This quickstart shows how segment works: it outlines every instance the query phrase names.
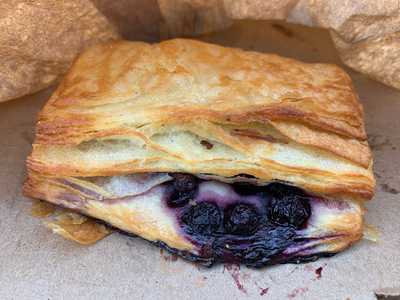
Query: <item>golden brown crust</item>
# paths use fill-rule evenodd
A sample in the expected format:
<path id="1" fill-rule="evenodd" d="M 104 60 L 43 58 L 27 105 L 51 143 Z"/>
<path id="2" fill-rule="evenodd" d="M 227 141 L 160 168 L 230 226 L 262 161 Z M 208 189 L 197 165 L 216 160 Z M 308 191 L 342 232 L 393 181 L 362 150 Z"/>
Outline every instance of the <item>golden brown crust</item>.
<path id="1" fill-rule="evenodd" d="M 80 56 L 39 116 L 36 139 L 28 164 L 29 170 L 49 175 L 66 176 L 103 176 L 141 172 L 170 172 L 207 173 L 228 177 L 242 172 L 253 175 L 264 181 L 275 179 L 285 180 L 311 191 L 335 197 L 349 196 L 355 198 L 368 199 L 372 197 L 375 183 L 373 178 L 371 153 L 367 143 L 363 120 L 363 112 L 348 75 L 335 65 L 308 64 L 275 55 L 233 49 L 191 40 L 175 39 L 152 45 L 146 43 L 121 41 L 93 47 Z M 250 134 L 238 135 L 236 130 L 244 130 Z M 203 142 L 211 143 L 213 147 L 206 149 Z"/>
<path id="2" fill-rule="evenodd" d="M 67 143 L 79 142 L 79 138 L 69 140 L 67 125 L 91 125 L 108 112 L 97 106 L 116 104 L 126 104 L 115 107 L 116 111 L 140 108 L 148 111 L 164 107 L 160 114 L 148 116 L 153 123 L 158 118 L 168 117 L 177 112 L 176 119 L 187 116 L 187 112 L 201 113 L 205 110 L 211 118 L 224 122 L 230 119 L 237 123 L 244 123 L 253 120 L 294 120 L 301 123 L 311 124 L 321 129 L 361 139 L 366 138 L 363 122 L 363 112 L 348 76 L 344 71 L 334 65 L 308 64 L 274 55 L 257 53 L 222 47 L 197 41 L 176 39 L 153 45 L 143 43 L 122 41 L 98 46 L 84 53 L 75 63 L 55 94 L 49 102 L 41 115 L 38 132 L 40 138 L 41 128 L 56 131 L 63 128 Z M 86 114 L 83 119 L 84 108 L 97 107 L 99 114 Z M 53 140 L 51 136 L 46 139 L 50 144 Z M 55 117 L 65 117 L 56 122 Z M 74 113 L 79 108 L 83 108 L 78 114 Z M 128 103 L 135 104 L 128 108 Z"/>
<path id="3" fill-rule="evenodd" d="M 329 151 L 337 155 L 350 160 L 361 165 L 367 169 L 372 159 L 372 155 L 367 141 L 361 141 L 357 139 L 342 137 L 332 133 L 317 130 L 313 130 L 306 126 L 289 122 L 281 121 L 273 121 L 275 122 L 270 122 L 280 133 L 299 143 L 317 147 L 321 149 Z"/>
<path id="4" fill-rule="evenodd" d="M 148 197 L 144 199 L 138 199 L 117 202 L 115 203 L 105 202 L 96 198 L 95 194 L 88 194 L 84 188 L 89 183 L 83 180 L 77 180 L 83 185 L 80 189 L 64 183 L 64 180 L 73 180 L 73 178 L 65 178 L 45 177 L 35 173 L 30 173 L 27 181 L 24 186 L 24 194 L 33 197 L 45 200 L 96 218 L 102 220 L 115 227 L 130 233 L 136 234 L 150 241 L 162 241 L 166 243 L 171 247 L 182 250 L 194 250 L 194 245 L 184 238 L 179 231 L 170 214 L 167 213 L 157 197 Z M 109 194 L 99 190 L 99 196 L 109 197 Z M 90 236 L 92 232 L 86 233 Z"/>

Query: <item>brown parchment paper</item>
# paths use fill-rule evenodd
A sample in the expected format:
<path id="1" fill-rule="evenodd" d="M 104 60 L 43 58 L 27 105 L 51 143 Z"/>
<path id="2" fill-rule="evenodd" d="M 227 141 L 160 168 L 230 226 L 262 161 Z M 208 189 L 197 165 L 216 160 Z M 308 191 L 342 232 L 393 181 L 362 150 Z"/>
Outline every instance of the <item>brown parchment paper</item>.
<path id="1" fill-rule="evenodd" d="M 346 0 L 178 0 L 73 0 L 64 1 L 43 0 L 0 0 L 0 102 L 5 101 L 38 91 L 55 82 L 65 72 L 76 55 L 86 47 L 92 44 L 121 37 L 133 40 L 155 41 L 176 36 L 195 36 L 226 29 L 231 26 L 235 20 L 247 19 L 260 20 L 281 20 L 316 27 L 328 28 L 336 48 L 343 62 L 352 68 L 395 88 L 400 88 L 400 7 L 399 0 L 364 0 L 360 1 Z M 263 40 L 268 36 L 259 35 Z"/>
<path id="2" fill-rule="evenodd" d="M 221 29 L 229 25 L 230 20 L 250 19 L 255 20 L 285 20 L 289 22 L 329 29 L 334 44 L 343 62 L 348 66 L 388 85 L 400 89 L 400 0 L 364 0 L 360 1 L 348 0 L 214 0 L 159 0 L 160 3 L 167 2 L 161 7 L 161 13 L 167 17 L 169 27 L 174 27 L 173 34 L 178 35 L 187 35 L 194 23 L 200 23 L 205 22 L 208 26 L 204 27 L 203 33 Z M 191 6 L 192 14 L 209 9 L 207 13 L 199 14 L 195 20 L 188 19 L 186 10 L 176 10 L 175 7 Z M 210 3 L 214 3 L 214 7 L 222 7 L 217 11 L 209 11 Z M 199 27 L 192 34 L 198 33 Z"/>
<path id="3" fill-rule="evenodd" d="M 70 1 L 41 0 L 37 1 L 17 0 L 1 0 L 0 5 L 0 102 L 8 100 L 32 93 L 47 87 L 66 71 L 76 54 L 91 44 L 120 37 L 117 29 L 108 22 L 107 18 L 100 14 L 94 5 L 89 0 Z"/>
<path id="4" fill-rule="evenodd" d="M 352 248 L 334 257 L 307 264 L 274 266 L 260 270 L 252 270 L 244 267 L 220 266 L 210 269 L 204 269 L 176 258 L 140 239 L 134 239 L 114 233 L 92 246 L 82 246 L 54 234 L 43 224 L 43 220 L 31 216 L 31 201 L 21 195 L 21 186 L 25 176 L 24 160 L 30 151 L 33 135 L 35 115 L 50 96 L 51 90 L 13 101 L 0 104 L 0 279 L 0 300 L 63 299 L 269 299 L 335 299 L 368 300 L 375 299 L 375 292 L 397 295 L 400 291 L 400 184 L 399 180 L 400 158 L 400 93 L 362 75 L 349 70 L 365 109 L 367 129 L 375 157 L 375 171 L 377 179 L 377 192 L 375 198 L 367 204 L 368 213 L 365 221 L 376 226 L 382 234 L 378 243 L 363 240 Z M 260 51 L 273 52 L 311 62 L 341 63 L 326 31 L 277 23 L 243 21 L 222 32 L 201 37 L 205 41 Z"/>

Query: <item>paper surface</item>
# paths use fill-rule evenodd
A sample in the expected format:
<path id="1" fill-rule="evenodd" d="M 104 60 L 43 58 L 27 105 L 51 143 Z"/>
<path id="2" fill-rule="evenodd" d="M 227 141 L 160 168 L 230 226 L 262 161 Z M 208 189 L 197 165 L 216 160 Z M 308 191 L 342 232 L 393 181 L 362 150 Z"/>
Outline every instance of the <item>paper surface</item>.
<path id="1" fill-rule="evenodd" d="M 105 16 L 100 14 L 96 8 L 89 0 L 67 1 L 39 0 L 35 1 L 17 0 L 1 0 L 0 5 L 0 102 L 12 99 L 36 92 L 47 87 L 57 79 L 67 70 L 75 56 L 87 46 L 119 37 L 117 29 L 111 25 Z"/>
<path id="2" fill-rule="evenodd" d="M 51 94 L 51 90 L 13 101 L 0 104 L 0 187 L 2 195 L 0 202 L 0 299 L 30 299 L 254 299 L 337 299 L 366 300 L 375 299 L 374 291 L 395 295 L 400 293 L 400 183 L 399 179 L 400 159 L 400 92 L 368 79 L 363 75 L 349 71 L 365 109 L 367 131 L 375 157 L 375 171 L 377 178 L 377 189 L 375 198 L 367 204 L 368 212 L 366 218 L 367 223 L 375 225 L 381 234 L 379 243 L 362 241 L 350 249 L 331 258 L 319 260 L 313 263 L 297 265 L 280 265 L 257 270 L 220 265 L 207 270 L 174 257 L 141 239 L 112 234 L 93 246 L 82 246 L 54 234 L 42 224 L 43 220 L 31 216 L 31 202 L 21 195 L 21 186 L 25 176 L 24 160 L 30 151 L 36 114 Z M 311 62 L 340 63 L 327 31 L 322 30 L 262 22 L 239 22 L 228 30 L 203 37 L 200 39 L 225 45 L 266 52 L 273 52 Z"/>
<path id="3" fill-rule="evenodd" d="M 400 0 L 365 0 L 361 1 L 341 0 L 202 0 L 76 0 L 63 1 L 43 0 L 1 0 L 0 5 L 0 102 L 6 101 L 42 90 L 52 84 L 64 74 L 77 54 L 86 47 L 97 43 L 121 37 L 132 40 L 156 41 L 167 38 L 181 36 L 196 36 L 225 29 L 232 25 L 235 20 L 247 19 L 256 20 L 285 20 L 289 22 L 318 27 L 329 28 L 332 40 L 342 60 L 346 65 L 388 85 L 400 89 Z"/>
<path id="4" fill-rule="evenodd" d="M 172 34 L 179 35 L 206 33 L 223 29 L 230 24 L 232 20 L 285 20 L 289 22 L 329 29 L 335 46 L 343 62 L 355 70 L 367 74 L 373 78 L 393 87 L 400 89 L 400 0 L 365 0 L 359 1 L 343 0 L 226 0 L 159 0 L 161 12 Z M 220 9 L 209 10 L 210 2 Z M 185 7 L 188 9 L 175 9 Z"/>

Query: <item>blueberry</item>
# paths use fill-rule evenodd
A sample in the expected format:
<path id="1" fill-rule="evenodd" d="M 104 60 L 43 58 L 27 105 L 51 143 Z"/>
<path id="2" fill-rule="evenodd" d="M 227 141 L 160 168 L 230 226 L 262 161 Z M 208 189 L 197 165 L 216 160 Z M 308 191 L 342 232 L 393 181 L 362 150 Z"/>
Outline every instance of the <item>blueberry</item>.
<path id="1" fill-rule="evenodd" d="M 168 206 L 172 208 L 182 207 L 186 205 L 191 199 L 194 199 L 196 192 L 195 190 L 189 191 L 180 191 L 176 190 L 174 186 L 170 185 L 167 189 L 166 196 L 166 201 Z"/>
<path id="2" fill-rule="evenodd" d="M 167 205 L 174 208 L 179 207 L 185 206 L 190 200 L 194 198 L 197 192 L 197 188 L 198 186 L 196 177 L 192 175 L 188 174 L 177 173 L 173 173 L 171 176 L 175 179 L 172 184 L 167 187 L 166 195 L 167 201 Z"/>
<path id="3" fill-rule="evenodd" d="M 191 191 L 197 188 L 197 178 L 194 176 L 190 174 L 178 173 L 173 173 L 172 176 L 175 180 L 174 181 L 174 185 L 175 189 L 181 192 L 184 192 Z"/>
<path id="4" fill-rule="evenodd" d="M 228 208 L 225 214 L 224 223 L 224 227 L 226 231 L 231 234 L 240 235 L 251 235 L 257 228 L 259 221 L 259 215 L 257 212 L 256 208 L 250 205 L 244 204 L 238 204 L 234 206 L 229 208 Z"/>
<path id="5" fill-rule="evenodd" d="M 205 202 L 201 202 L 197 204 L 189 207 L 188 207 L 181 217 L 181 221 L 184 225 L 186 230 L 190 233 L 201 234 L 199 235 L 209 236 L 217 232 L 222 224 L 222 214 L 218 206 L 212 203 Z"/>
<path id="6" fill-rule="evenodd" d="M 269 219 L 276 223 L 283 225 L 290 225 L 299 228 L 303 226 L 309 217 L 311 213 L 311 209 L 309 204 L 307 200 L 303 197 L 295 195 L 287 195 L 281 198 L 273 198 L 270 203 L 269 212 Z"/>

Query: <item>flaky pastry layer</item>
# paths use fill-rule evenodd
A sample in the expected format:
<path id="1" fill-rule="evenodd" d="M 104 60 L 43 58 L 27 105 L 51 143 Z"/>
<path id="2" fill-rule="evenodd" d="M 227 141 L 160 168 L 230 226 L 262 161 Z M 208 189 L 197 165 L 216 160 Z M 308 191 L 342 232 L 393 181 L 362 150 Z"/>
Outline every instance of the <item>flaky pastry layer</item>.
<path id="1" fill-rule="evenodd" d="M 121 41 L 92 47 L 80 56 L 40 114 L 32 153 L 28 159 L 28 170 L 49 176 L 105 176 L 143 172 L 166 172 L 205 173 L 228 177 L 242 173 L 252 175 L 265 182 L 278 179 L 290 182 L 306 190 L 331 196 L 367 199 L 372 197 L 375 183 L 372 172 L 372 160 L 363 123 L 363 112 L 348 75 L 335 65 L 308 64 L 275 55 L 245 51 L 186 39 L 175 39 L 156 44 Z"/>

